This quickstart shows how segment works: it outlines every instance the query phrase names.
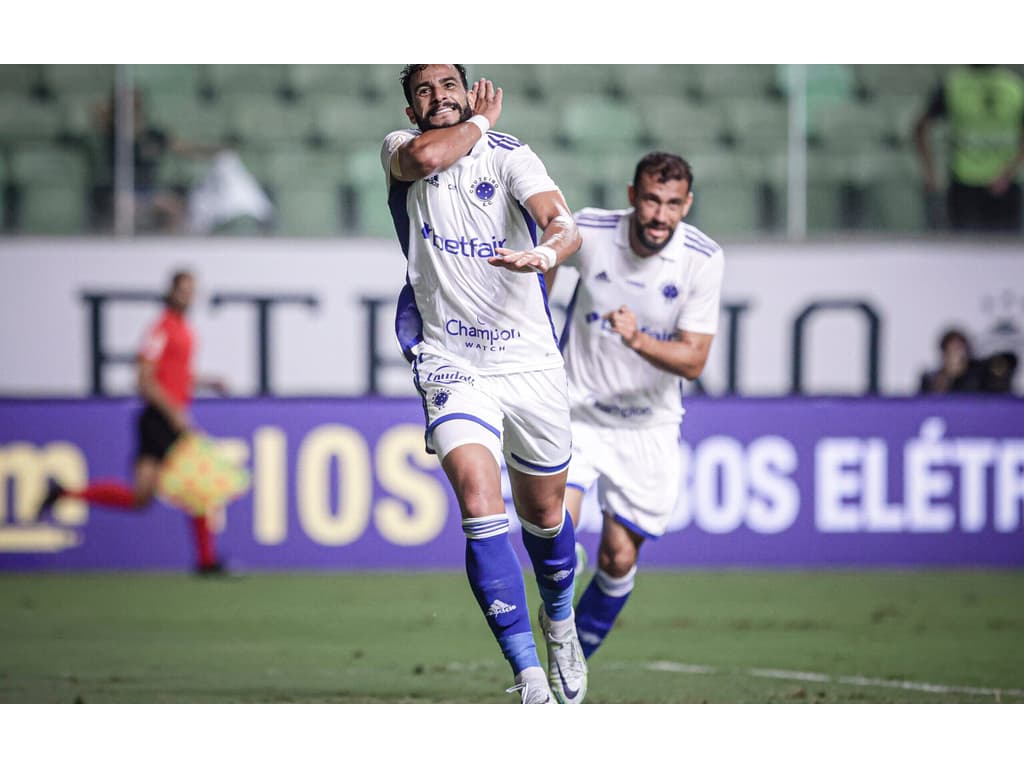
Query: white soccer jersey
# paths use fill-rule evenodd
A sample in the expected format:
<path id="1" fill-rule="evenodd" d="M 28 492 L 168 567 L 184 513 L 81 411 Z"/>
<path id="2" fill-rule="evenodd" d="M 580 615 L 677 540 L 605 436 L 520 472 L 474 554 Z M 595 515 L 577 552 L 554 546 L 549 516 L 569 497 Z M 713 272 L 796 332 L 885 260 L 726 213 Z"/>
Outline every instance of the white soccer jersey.
<path id="1" fill-rule="evenodd" d="M 633 254 L 629 243 L 630 209 L 614 211 L 586 208 L 575 215 L 583 240 L 582 249 L 564 262 L 579 271 L 579 280 L 571 301 L 560 345 L 565 356 L 573 419 L 609 427 L 643 427 L 680 422 L 684 411 L 681 401 L 681 379 L 646 362 L 601 318 L 624 304 L 636 314 L 640 330 L 660 340 L 671 339 L 678 329 L 713 335 L 717 329 L 724 259 L 722 248 L 695 227 L 681 222 L 663 251 L 644 259 Z"/>
<path id="2" fill-rule="evenodd" d="M 517 273 L 487 263 L 497 247 L 528 250 L 537 243 L 537 226 L 523 204 L 534 194 L 558 189 L 534 151 L 510 135 L 490 131 L 477 142 L 470 153 L 439 174 L 410 183 L 391 179 L 391 158 L 400 146 L 422 133 L 412 128 L 389 133 L 384 141 L 381 158 L 389 188 L 389 205 L 401 245 L 407 258 L 407 284 L 399 298 L 395 327 L 404 355 L 411 361 L 418 351 L 426 351 L 468 363 L 481 374 L 550 369 L 563 365 L 548 305 L 544 277 L 538 273 Z"/>

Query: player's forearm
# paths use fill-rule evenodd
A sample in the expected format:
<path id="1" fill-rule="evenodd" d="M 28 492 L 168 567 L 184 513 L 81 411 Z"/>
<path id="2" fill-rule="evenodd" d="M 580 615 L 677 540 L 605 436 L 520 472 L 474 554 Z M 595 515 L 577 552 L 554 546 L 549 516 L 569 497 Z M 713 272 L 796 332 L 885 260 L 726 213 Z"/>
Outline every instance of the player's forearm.
<path id="1" fill-rule="evenodd" d="M 456 125 L 427 131 L 402 145 L 398 152 L 398 159 L 402 179 L 409 180 L 425 178 L 448 168 L 469 152 L 484 133 L 483 127 L 474 121 L 467 121 Z"/>
<path id="2" fill-rule="evenodd" d="M 662 341 L 637 329 L 634 338 L 626 342 L 629 347 L 650 364 L 666 372 L 691 380 L 696 379 L 702 372 L 707 359 L 707 350 L 679 341 Z"/>
<path id="3" fill-rule="evenodd" d="M 542 237 L 538 245 L 553 249 L 555 256 L 553 267 L 556 267 L 567 258 L 578 251 L 582 244 L 582 238 L 572 217 L 567 211 L 554 217 L 543 231 Z"/>

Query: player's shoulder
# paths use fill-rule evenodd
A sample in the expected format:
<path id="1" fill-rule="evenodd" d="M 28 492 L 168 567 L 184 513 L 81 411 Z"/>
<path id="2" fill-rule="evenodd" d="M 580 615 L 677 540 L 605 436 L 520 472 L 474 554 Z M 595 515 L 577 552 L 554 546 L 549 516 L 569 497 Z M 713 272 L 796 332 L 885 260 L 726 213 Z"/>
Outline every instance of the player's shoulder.
<path id="1" fill-rule="evenodd" d="M 680 244 L 684 250 L 710 258 L 722 254 L 723 250 L 720 244 L 694 225 L 683 222 L 679 226 L 681 235 Z"/>
<path id="2" fill-rule="evenodd" d="M 394 130 L 386 134 L 383 141 L 383 147 L 385 151 L 392 151 L 402 144 L 420 135 L 422 131 L 413 127 L 407 127 Z"/>
<path id="3" fill-rule="evenodd" d="M 592 207 L 584 207 L 575 213 L 574 217 L 578 226 L 590 229 L 606 229 L 613 230 L 617 228 L 621 219 L 629 213 L 629 209 L 611 210 Z"/>

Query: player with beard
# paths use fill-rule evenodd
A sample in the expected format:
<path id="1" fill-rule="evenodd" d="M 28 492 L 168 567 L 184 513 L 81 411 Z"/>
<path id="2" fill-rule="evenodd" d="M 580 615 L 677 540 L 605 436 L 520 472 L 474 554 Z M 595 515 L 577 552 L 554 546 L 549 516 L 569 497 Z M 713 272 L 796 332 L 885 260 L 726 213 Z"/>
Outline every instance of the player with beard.
<path id="1" fill-rule="evenodd" d="M 603 518 L 597 571 L 576 606 L 577 629 L 585 655 L 589 658 L 604 640 L 633 590 L 638 552 L 645 539 L 659 539 L 676 504 L 682 478 L 678 446 L 682 416 L 681 378 L 694 380 L 704 368 L 717 327 L 723 267 L 723 249 L 697 228 L 682 222 L 693 202 L 693 173 L 688 163 L 677 155 L 655 152 L 640 159 L 628 195 L 632 209 L 608 211 L 585 207 L 575 217 L 586 239 L 581 250 L 564 262 L 580 272 L 560 343 L 566 363 L 572 412 L 573 446 L 565 503 L 577 525 L 584 493 L 595 483 Z M 556 275 L 548 272 L 550 286 Z"/>
<path id="2" fill-rule="evenodd" d="M 514 687 L 524 703 L 554 703 L 581 703 L 586 693 L 587 672 L 573 617 L 575 538 L 572 520 L 563 505 L 571 436 L 565 372 L 548 307 L 544 274 L 579 247 L 581 239 L 567 203 L 535 153 L 516 137 L 493 130 L 501 115 L 502 91 L 484 78 L 469 86 L 463 65 L 407 65 L 401 75 L 409 121 L 417 127 L 390 132 L 383 141 L 382 160 L 396 232 L 407 261 L 406 283 L 397 303 L 396 331 L 424 404 L 427 451 L 437 454 L 459 502 L 466 542 L 465 564 L 471 589 L 514 675 Z M 548 673 L 541 667 L 533 637 L 522 572 L 512 546 L 501 486 L 501 460 L 507 464 L 514 503 L 541 595 L 540 620 L 548 651 Z"/>

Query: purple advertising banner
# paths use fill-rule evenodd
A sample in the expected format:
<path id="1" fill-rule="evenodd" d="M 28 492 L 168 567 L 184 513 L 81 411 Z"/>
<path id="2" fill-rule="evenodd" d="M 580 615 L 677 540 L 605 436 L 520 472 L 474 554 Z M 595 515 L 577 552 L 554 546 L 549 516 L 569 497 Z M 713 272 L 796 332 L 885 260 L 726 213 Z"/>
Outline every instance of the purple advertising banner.
<path id="1" fill-rule="evenodd" d="M 764 566 L 792 567 L 853 566 L 1024 565 L 1024 401 L 1013 399 L 718 399 L 690 398 L 678 455 L 664 458 L 682 462 L 685 480 L 665 537 L 642 548 L 642 562 L 659 567 Z M 213 520 L 219 549 L 235 569 L 462 568 L 464 545 L 457 505 L 438 462 L 423 451 L 423 412 L 418 399 L 203 399 L 194 406 L 195 421 L 252 473 L 252 488 Z M 135 400 L 0 400 L 0 570 L 182 568 L 192 564 L 191 532 L 186 515 L 159 502 L 142 511 L 112 511 L 73 500 L 61 501 L 46 519 L 36 520 L 36 508 L 51 479 L 73 488 L 100 479 L 131 478 L 138 404 Z M 586 497 L 580 539 L 594 552 L 601 517 L 593 492 Z"/>

